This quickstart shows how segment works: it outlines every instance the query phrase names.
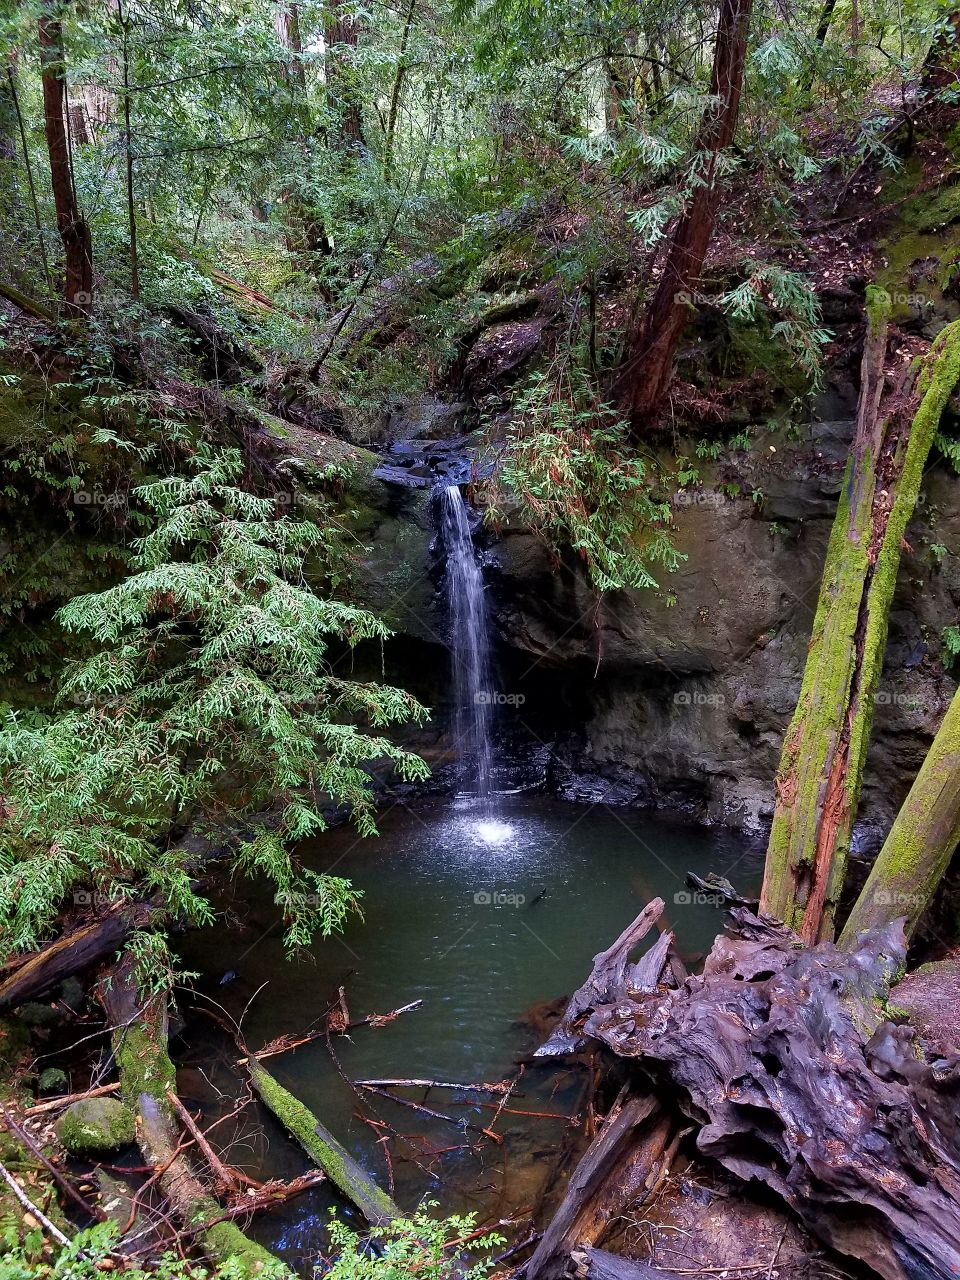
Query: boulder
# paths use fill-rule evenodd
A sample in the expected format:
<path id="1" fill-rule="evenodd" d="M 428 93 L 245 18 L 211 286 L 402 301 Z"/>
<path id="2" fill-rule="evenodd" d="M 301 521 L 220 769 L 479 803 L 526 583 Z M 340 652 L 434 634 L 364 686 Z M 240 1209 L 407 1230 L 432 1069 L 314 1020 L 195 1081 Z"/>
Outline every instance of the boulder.
<path id="1" fill-rule="evenodd" d="M 77 1156 L 95 1156 L 113 1152 L 135 1141 L 135 1118 L 131 1109 L 117 1099 L 104 1097 L 83 1099 L 69 1106 L 57 1122 L 56 1131 L 59 1141 L 69 1154 Z"/>

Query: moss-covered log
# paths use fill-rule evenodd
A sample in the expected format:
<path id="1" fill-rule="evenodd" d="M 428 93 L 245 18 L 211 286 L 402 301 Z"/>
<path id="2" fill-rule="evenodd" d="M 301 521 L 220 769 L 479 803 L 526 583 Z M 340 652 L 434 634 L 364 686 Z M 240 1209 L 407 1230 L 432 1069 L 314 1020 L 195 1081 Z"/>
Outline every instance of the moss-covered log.
<path id="1" fill-rule="evenodd" d="M 891 829 L 841 935 L 840 946 L 851 950 L 864 930 L 885 925 L 897 919 L 904 919 L 908 939 L 913 933 L 947 869 L 960 838 L 960 692 L 954 696 L 919 773 Z"/>
<path id="2" fill-rule="evenodd" d="M 867 322 L 857 426 L 828 550 L 800 698 L 784 743 L 776 784 L 776 805 L 769 843 L 761 908 L 784 921 L 807 941 L 832 937 L 835 911 L 845 873 L 887 637 L 888 621 L 906 527 L 915 509 L 923 473 L 944 406 L 960 375 L 960 325 L 953 323 L 943 331 L 921 365 L 912 390 L 906 385 L 912 374 L 884 368 L 890 300 L 882 290 L 868 291 Z M 888 414 L 880 413 L 885 378 L 894 384 Z"/>
<path id="3" fill-rule="evenodd" d="M 223 1219 L 223 1209 L 207 1191 L 180 1147 L 177 1121 L 166 1091 L 175 1089 L 177 1076 L 167 1048 L 167 1004 L 164 996 L 143 997 L 138 989 L 129 957 L 125 957 L 100 989 L 100 999 L 113 1028 L 113 1048 L 120 1076 L 122 1096 L 137 1113 L 137 1140 L 147 1162 L 159 1170 L 159 1183 L 174 1212 L 187 1228 L 195 1231 L 201 1248 L 213 1262 L 224 1263 L 231 1259 L 244 1277 L 256 1277 L 262 1274 L 294 1280 L 293 1274 L 270 1253 L 248 1237 L 233 1221 Z"/>
<path id="4" fill-rule="evenodd" d="M 371 1225 L 381 1226 L 403 1216 L 400 1209 L 317 1119 L 306 1106 L 291 1094 L 252 1055 L 246 1061 L 252 1083 L 264 1104 L 277 1118 L 311 1158 L 327 1175 L 337 1188 L 356 1206 Z"/>

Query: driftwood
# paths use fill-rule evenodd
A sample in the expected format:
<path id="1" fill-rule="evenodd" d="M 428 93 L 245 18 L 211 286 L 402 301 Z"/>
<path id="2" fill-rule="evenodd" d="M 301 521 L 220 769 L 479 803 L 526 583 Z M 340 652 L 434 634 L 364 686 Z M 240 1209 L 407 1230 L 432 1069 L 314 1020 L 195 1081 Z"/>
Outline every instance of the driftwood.
<path id="1" fill-rule="evenodd" d="M 604 1122 L 603 1127 L 572 1175 L 564 1199 L 545 1232 L 525 1271 L 527 1280 L 561 1275 L 574 1248 L 597 1243 L 611 1223 L 629 1207 L 643 1203 L 666 1176 L 679 1139 L 676 1120 L 650 1095 L 628 1096 L 625 1088 Z"/>
<path id="2" fill-rule="evenodd" d="M 66 978 L 114 954 L 127 935 L 144 924 L 150 916 L 152 908 L 146 904 L 122 904 L 115 907 L 91 923 L 64 935 L 29 957 L 17 967 L 13 973 L 0 983 L 0 1010 L 17 1006 L 41 996 Z"/>
<path id="3" fill-rule="evenodd" d="M 838 1251 L 861 1261 L 887 1280 L 943 1280 L 960 1274 L 960 1059 L 929 1064 L 920 1056 L 912 1028 L 895 1025 L 882 1016 L 891 978 L 904 961 L 905 947 L 901 924 L 862 935 L 856 952 L 848 955 L 827 941 L 808 948 L 785 926 L 741 909 L 733 912 L 737 936 L 717 938 L 700 976 L 690 977 L 680 990 L 638 994 L 621 988 L 607 1005 L 596 1005 L 582 1030 L 622 1057 L 635 1060 L 663 1094 L 671 1096 L 699 1127 L 697 1148 L 744 1181 L 758 1180 L 774 1190 L 819 1238 Z"/>
<path id="4" fill-rule="evenodd" d="M 316 1164 L 326 1173 L 330 1180 L 359 1210 L 371 1225 L 380 1226 L 402 1216 L 401 1210 L 306 1107 L 283 1087 L 256 1058 L 250 1057 L 246 1063 L 252 1084 L 264 1104 L 277 1118 Z"/>
<path id="5" fill-rule="evenodd" d="M 618 993 L 625 990 L 646 991 L 655 989 L 665 965 L 673 934 L 664 933 L 655 946 L 635 965 L 629 965 L 629 956 L 638 943 L 648 934 L 662 914 L 665 903 L 657 897 L 639 914 L 610 947 L 595 956 L 590 976 L 571 998 L 562 1019 L 546 1042 L 536 1050 L 535 1057 L 553 1056 L 576 1052 L 589 1042 L 582 1032 L 583 1023 L 591 1010 L 614 1001 Z"/>

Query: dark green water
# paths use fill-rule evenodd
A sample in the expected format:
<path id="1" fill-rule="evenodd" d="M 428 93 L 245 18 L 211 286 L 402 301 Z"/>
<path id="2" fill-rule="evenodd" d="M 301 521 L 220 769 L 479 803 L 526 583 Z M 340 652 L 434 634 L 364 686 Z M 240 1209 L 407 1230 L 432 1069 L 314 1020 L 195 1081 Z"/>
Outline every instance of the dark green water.
<path id="1" fill-rule="evenodd" d="M 236 970 L 235 981 L 206 990 L 242 1022 L 247 1043 L 255 1048 L 279 1035 L 304 1030 L 326 1013 L 343 983 L 352 1018 L 422 1000 L 422 1007 L 379 1029 L 362 1027 L 331 1042 L 345 1077 L 425 1077 L 462 1082 L 498 1080 L 515 1071 L 514 1059 L 536 1047 L 538 1032 L 526 1017 L 534 1005 L 572 991 L 587 975 L 592 960 L 655 895 L 667 900 L 663 924 L 675 930 L 680 951 L 692 960 L 707 949 L 722 926 L 723 909 L 690 899 L 685 873 L 719 871 L 745 892 L 758 889 L 762 862 L 757 849 L 741 836 L 667 823 L 645 814 L 518 795 L 499 799 L 498 823 L 490 826 L 468 800 L 392 808 L 380 817 L 380 839 L 359 840 L 347 828 L 329 832 L 304 852 L 312 867 L 348 877 L 363 890 L 364 921 L 352 920 L 342 936 L 318 943 L 308 961 L 287 962 L 270 897 L 248 892 L 228 904 L 226 920 L 244 921 L 193 935 L 182 950 L 187 963 L 208 974 Z M 554 1150 L 570 1127 L 564 1122 L 501 1114 L 496 1125 L 505 1143 L 470 1149 L 478 1136 L 372 1096 L 366 1109 L 408 1137 L 391 1145 L 397 1197 L 405 1209 L 427 1195 L 441 1200 L 444 1209 L 505 1216 L 537 1200 Z M 270 1060 L 270 1067 L 382 1181 L 387 1173 L 374 1129 L 357 1118 L 358 1100 L 321 1040 Z M 576 1109 L 583 1074 L 556 1065 L 528 1066 L 511 1106 L 567 1114 Z M 322 1196 L 315 1194 L 260 1222 L 263 1238 L 295 1260 L 315 1249 Z M 262 1131 L 246 1129 L 234 1156 L 252 1169 L 289 1175 L 304 1167 L 278 1129 L 267 1122 Z M 197 1083 L 201 1070 L 212 1088 L 235 1094 L 224 1051 L 191 1025 L 188 1031 L 194 1097 L 214 1113 L 217 1101 Z M 408 1092 L 402 1096 L 475 1123 L 489 1124 L 494 1114 L 463 1094 Z"/>

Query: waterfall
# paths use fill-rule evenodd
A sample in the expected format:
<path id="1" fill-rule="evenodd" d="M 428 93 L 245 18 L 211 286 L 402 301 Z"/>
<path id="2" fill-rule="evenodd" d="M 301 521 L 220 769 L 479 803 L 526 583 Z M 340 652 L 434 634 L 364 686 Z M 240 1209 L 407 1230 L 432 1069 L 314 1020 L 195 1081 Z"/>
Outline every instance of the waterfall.
<path id="1" fill-rule="evenodd" d="M 493 699 L 489 655 L 489 622 L 481 572 L 475 553 L 467 509 L 458 486 L 450 485 L 440 491 L 440 532 L 446 555 L 445 593 L 449 612 L 456 706 L 455 719 L 458 752 L 466 765 L 465 776 L 471 771 L 474 790 L 483 801 L 490 797 L 491 769 L 490 719 Z"/>

